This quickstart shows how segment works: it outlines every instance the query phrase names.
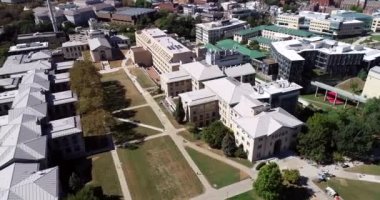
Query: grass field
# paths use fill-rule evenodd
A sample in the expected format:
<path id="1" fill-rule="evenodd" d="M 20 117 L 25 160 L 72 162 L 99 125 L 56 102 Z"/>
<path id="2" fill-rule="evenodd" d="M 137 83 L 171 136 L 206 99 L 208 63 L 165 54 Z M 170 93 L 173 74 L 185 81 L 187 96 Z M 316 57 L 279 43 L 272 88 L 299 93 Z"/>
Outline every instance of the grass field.
<path id="1" fill-rule="evenodd" d="M 204 176 L 205 176 L 211 185 L 216 188 L 221 188 L 225 186 L 229 185 L 244 179 L 249 176 L 239 170 L 224 163 L 201 153 L 191 148 L 186 148 L 187 151 L 199 168 Z"/>
<path id="2" fill-rule="evenodd" d="M 349 92 L 356 93 L 360 93 L 361 90 L 362 92 L 365 82 L 363 80 L 357 77 L 355 77 L 346 80 L 342 82 L 335 86 L 338 88 L 345 90 Z M 356 84 L 357 88 L 355 88 L 351 87 L 355 84 Z M 355 89 L 355 91 L 352 90 Z"/>
<path id="3" fill-rule="evenodd" d="M 263 199 L 258 196 L 257 195 L 254 191 L 255 190 L 251 190 L 247 192 L 246 192 L 230 198 L 227 199 L 230 200 L 261 200 Z"/>
<path id="4" fill-rule="evenodd" d="M 126 177 L 130 191 L 131 191 L 132 199 L 141 200 L 178 199 L 187 199 L 201 194 L 203 190 L 200 182 L 193 170 L 192 170 L 171 139 L 167 136 L 151 140 L 144 142 L 139 148 L 134 150 L 120 149 L 118 151 Z"/>
<path id="5" fill-rule="evenodd" d="M 332 188 L 345 200 L 360 200 L 358 199 L 367 200 L 378 200 L 380 197 L 380 184 L 376 183 L 372 183 L 363 181 L 351 180 L 338 178 L 334 178 L 327 181 L 328 182 L 316 183 L 323 190 L 328 186 Z"/>
<path id="6" fill-rule="evenodd" d="M 374 35 L 373 37 L 372 35 L 370 39 L 377 41 L 380 41 L 380 35 Z"/>
<path id="7" fill-rule="evenodd" d="M 380 165 L 370 164 L 372 165 L 362 165 L 350 168 L 347 168 L 346 171 L 361 173 L 367 174 L 376 175 L 380 176 Z"/>
<path id="8" fill-rule="evenodd" d="M 147 107 L 143 107 L 136 109 L 132 110 L 132 112 L 134 112 L 133 116 L 130 118 L 129 119 L 138 121 L 141 123 L 154 126 L 159 128 L 163 128 L 163 126 L 162 124 L 150 106 L 145 106 Z"/>
<path id="9" fill-rule="evenodd" d="M 112 68 L 116 68 L 121 67 L 122 61 L 123 60 L 112 60 L 114 61 L 109 61 L 110 67 Z"/>
<path id="10" fill-rule="evenodd" d="M 152 81 L 148 75 L 144 73 L 143 69 L 137 68 L 131 68 L 130 70 L 133 75 L 137 77 L 137 80 L 143 88 L 147 88 L 156 86 L 156 84 Z"/>
<path id="11" fill-rule="evenodd" d="M 126 97 L 129 102 L 130 106 L 134 106 L 139 105 L 147 103 L 146 102 L 142 95 L 139 92 L 132 82 L 128 77 L 123 70 L 118 70 L 120 71 L 104 74 L 103 73 L 101 81 L 118 81 L 123 85 L 125 90 L 126 90 Z"/>
<path id="12" fill-rule="evenodd" d="M 92 180 L 91 184 L 98 185 L 102 186 L 103 192 L 108 195 L 121 196 L 122 196 L 122 194 L 119 181 L 117 175 L 116 171 L 111 154 L 112 153 L 106 152 L 108 153 L 103 153 L 95 155 L 91 157 L 92 163 Z"/>

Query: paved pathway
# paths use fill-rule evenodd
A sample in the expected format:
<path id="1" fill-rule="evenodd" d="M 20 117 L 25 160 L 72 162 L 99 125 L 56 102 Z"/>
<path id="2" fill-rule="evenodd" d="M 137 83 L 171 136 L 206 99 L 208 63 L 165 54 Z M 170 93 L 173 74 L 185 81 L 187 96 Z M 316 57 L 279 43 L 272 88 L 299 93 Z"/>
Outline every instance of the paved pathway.
<path id="1" fill-rule="evenodd" d="M 161 133 L 153 135 L 143 138 L 143 140 L 144 142 L 150 140 L 161 137 L 166 136 L 169 134 L 167 133 Z M 126 142 L 129 143 L 138 143 L 142 141 L 138 139 L 134 140 L 133 140 Z"/>
<path id="2" fill-rule="evenodd" d="M 112 69 L 108 69 L 97 71 L 101 74 L 103 74 L 115 72 L 119 70 L 121 68 L 110 68 Z"/>
<path id="3" fill-rule="evenodd" d="M 115 113 L 123 111 L 132 110 L 140 108 L 150 106 L 147 104 L 141 104 L 143 105 L 139 105 L 125 108 L 113 111 L 112 113 Z"/>
<path id="4" fill-rule="evenodd" d="M 365 40 L 370 38 L 372 36 L 364 36 L 366 37 L 361 37 L 357 40 L 352 43 L 352 45 L 360 45 L 360 43 L 365 41 Z"/>
<path id="5" fill-rule="evenodd" d="M 208 182 L 206 178 L 202 175 L 201 176 L 201 172 L 198 167 L 191 158 L 181 143 L 183 142 L 183 138 L 180 137 L 176 135 L 177 131 L 165 114 L 151 95 L 143 89 L 139 83 L 138 83 L 133 75 L 131 75 L 127 67 L 123 67 L 123 68 L 128 76 L 132 81 L 135 85 L 136 87 L 143 96 L 148 104 L 149 104 L 154 112 L 158 117 L 165 128 L 165 130 L 169 135 L 172 139 L 190 166 L 196 174 L 200 174 L 198 176 L 206 192 L 210 191 L 215 190 Z M 123 66 L 125 66 L 123 61 Z"/>
<path id="6" fill-rule="evenodd" d="M 117 174 L 119 180 L 123 195 L 123 199 L 126 200 L 132 200 L 132 199 L 128 186 L 127 181 L 125 177 L 124 172 L 122 169 L 121 163 L 118 155 L 116 149 L 114 150 L 112 150 L 111 153 L 116 170 Z"/>
<path id="7" fill-rule="evenodd" d="M 154 95 L 153 98 L 156 98 L 165 96 L 164 92 L 163 94 Z"/>
<path id="8" fill-rule="evenodd" d="M 205 193 L 199 196 L 193 198 L 190 200 L 217 200 L 226 199 L 240 194 L 251 190 L 252 188 L 253 182 L 251 179 L 248 179 L 241 181 L 213 191 Z"/>
<path id="9" fill-rule="evenodd" d="M 120 118 L 116 118 L 117 120 L 133 124 L 139 126 L 155 130 L 162 132 L 165 131 L 161 128 L 160 128 L 153 126 L 137 122 L 136 122 L 132 120 Z"/>

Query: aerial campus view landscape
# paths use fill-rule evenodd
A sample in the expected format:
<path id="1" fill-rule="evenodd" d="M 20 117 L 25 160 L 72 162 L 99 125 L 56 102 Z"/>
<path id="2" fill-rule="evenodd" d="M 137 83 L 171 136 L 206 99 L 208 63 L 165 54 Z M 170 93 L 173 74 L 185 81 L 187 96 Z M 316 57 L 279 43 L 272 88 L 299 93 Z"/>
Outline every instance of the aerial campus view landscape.
<path id="1" fill-rule="evenodd" d="M 72 200 L 132 200 L 184 199 L 203 200 L 300 200 L 313 199 L 380 200 L 380 0 L 344 0 L 340 1 L 310 0 L 219 1 L 185 0 L 60 0 L 56 1 L 0 0 L 0 191 L 2 199 L 43 200 L 57 199 Z"/>

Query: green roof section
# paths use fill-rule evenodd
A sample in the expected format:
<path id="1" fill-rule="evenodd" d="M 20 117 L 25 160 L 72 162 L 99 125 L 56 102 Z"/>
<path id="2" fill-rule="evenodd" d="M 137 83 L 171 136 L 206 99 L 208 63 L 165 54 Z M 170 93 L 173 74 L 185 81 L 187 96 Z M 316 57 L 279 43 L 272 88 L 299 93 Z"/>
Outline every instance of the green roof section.
<path id="1" fill-rule="evenodd" d="M 266 56 L 266 54 L 262 52 L 256 50 L 252 50 L 239 43 L 235 41 L 230 39 L 225 39 L 227 40 L 222 40 L 216 43 L 215 47 L 216 46 L 221 49 L 234 49 L 241 53 L 241 54 L 246 55 L 253 59 L 258 59 L 267 57 Z"/>
<path id="2" fill-rule="evenodd" d="M 269 25 L 271 26 L 268 26 L 264 29 L 267 30 L 282 33 L 295 36 L 302 37 L 309 37 L 314 36 L 314 34 L 310 32 L 302 30 L 292 29 L 278 26 L 274 25 Z"/>
<path id="3" fill-rule="evenodd" d="M 265 27 L 268 27 L 265 25 L 260 25 L 262 26 L 257 26 L 255 27 L 242 30 L 236 33 L 238 35 L 242 35 L 242 36 L 253 33 L 261 31 L 265 29 Z"/>
<path id="4" fill-rule="evenodd" d="M 314 34 L 308 31 L 302 30 L 292 29 L 275 25 L 260 25 L 262 26 L 258 26 L 240 31 L 235 34 L 243 36 L 248 35 L 254 33 L 259 32 L 263 30 L 267 30 L 277 32 L 295 36 L 302 37 L 310 37 L 314 36 Z"/>
<path id="5" fill-rule="evenodd" d="M 277 40 L 274 40 L 260 36 L 258 36 L 256 37 L 251 38 L 248 40 L 254 40 L 256 41 L 260 44 L 264 44 L 269 45 L 273 42 Z"/>
<path id="6" fill-rule="evenodd" d="M 220 48 L 210 43 L 208 43 L 204 46 L 209 50 L 211 50 L 216 52 L 222 50 Z"/>

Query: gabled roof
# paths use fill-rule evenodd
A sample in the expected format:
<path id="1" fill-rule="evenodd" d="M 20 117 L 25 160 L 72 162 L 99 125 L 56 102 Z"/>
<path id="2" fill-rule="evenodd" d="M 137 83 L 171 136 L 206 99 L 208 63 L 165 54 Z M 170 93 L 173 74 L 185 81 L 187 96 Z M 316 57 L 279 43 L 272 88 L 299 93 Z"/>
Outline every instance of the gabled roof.
<path id="1" fill-rule="evenodd" d="M 238 103 L 243 95 L 248 95 L 252 93 L 254 93 L 254 91 L 251 85 L 247 83 L 243 83 L 239 82 L 233 78 L 229 77 L 225 77 L 227 78 L 222 78 L 214 80 L 204 82 L 205 87 L 209 89 L 213 92 L 221 99 L 231 105 L 234 104 Z"/>
<path id="2" fill-rule="evenodd" d="M 89 46 L 91 51 L 95 50 L 100 47 L 112 48 L 110 44 L 106 38 L 94 38 L 92 39 L 88 39 Z"/>
<path id="3" fill-rule="evenodd" d="M 251 117 L 245 117 L 234 119 L 235 123 L 249 135 L 253 138 L 256 138 L 264 136 L 269 136 L 281 128 L 285 127 L 290 128 L 294 128 L 299 126 L 303 124 L 302 122 L 281 108 L 278 108 L 263 112 L 259 114 Z"/>
<path id="4" fill-rule="evenodd" d="M 246 117 L 253 116 L 254 114 L 252 110 L 253 108 L 265 106 L 264 105 L 260 100 L 254 99 L 246 95 L 243 95 L 240 100 L 240 101 L 237 105 L 233 107 L 233 110 L 241 116 L 238 117 Z"/>
<path id="5" fill-rule="evenodd" d="M 217 65 L 209 65 L 203 62 L 192 62 L 190 63 L 189 63 L 181 65 L 181 69 L 182 69 L 189 73 L 192 77 L 198 81 L 208 80 L 217 78 L 224 77 L 224 75 Z"/>
<path id="6" fill-rule="evenodd" d="M 252 65 L 249 63 L 245 63 L 247 64 L 233 66 L 227 67 L 224 68 L 224 73 L 229 77 L 238 77 L 248 75 L 255 74 L 256 72 Z"/>
<path id="7" fill-rule="evenodd" d="M 0 183 L 0 199 L 3 200 L 13 199 L 24 200 L 57 200 L 59 195 L 58 182 L 58 167 L 50 168 L 42 171 L 38 171 L 38 164 L 32 163 L 34 164 L 28 163 L 29 164 L 21 163 L 15 163 L 0 171 L 0 177 L 2 177 L 2 181 Z"/>

